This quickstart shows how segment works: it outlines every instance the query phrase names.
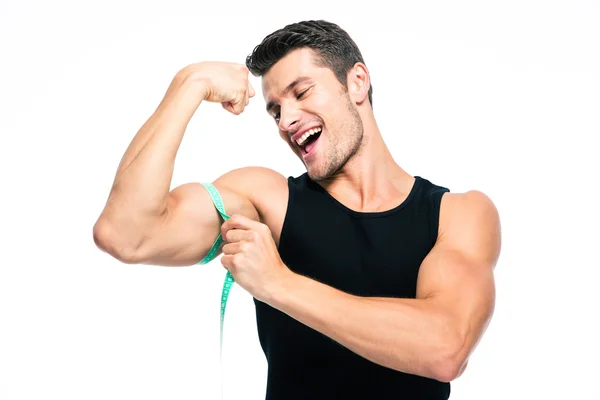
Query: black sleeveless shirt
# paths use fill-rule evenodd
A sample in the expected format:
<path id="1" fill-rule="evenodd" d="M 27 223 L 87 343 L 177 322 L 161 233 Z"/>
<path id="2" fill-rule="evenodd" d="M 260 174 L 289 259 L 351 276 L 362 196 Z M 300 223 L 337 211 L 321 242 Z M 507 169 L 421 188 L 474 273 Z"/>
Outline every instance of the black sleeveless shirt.
<path id="1" fill-rule="evenodd" d="M 441 196 L 450 190 L 417 176 L 407 199 L 394 209 L 382 212 L 358 212 L 345 207 L 305 174 L 296 178 L 288 177 L 289 199 L 279 244 L 279 253 L 286 266 L 295 272 L 353 295 L 371 297 L 415 298 L 417 278 L 420 265 L 435 243 L 437 236 Z M 451 384 L 393 370 L 369 361 L 317 331 L 254 298 L 259 339 L 268 362 L 268 373 L 266 395 L 267 400 L 335 400 L 425 399 L 430 400 L 449 399 Z"/>

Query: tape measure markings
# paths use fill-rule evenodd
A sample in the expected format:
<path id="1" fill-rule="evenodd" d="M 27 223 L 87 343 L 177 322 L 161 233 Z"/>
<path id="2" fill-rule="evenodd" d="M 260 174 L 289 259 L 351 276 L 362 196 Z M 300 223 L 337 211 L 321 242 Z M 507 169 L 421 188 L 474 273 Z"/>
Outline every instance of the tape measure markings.
<path id="1" fill-rule="evenodd" d="M 229 271 L 227 271 L 223 286 L 221 298 L 220 317 L 220 352 L 222 356 L 223 333 L 224 319 L 227 302 L 232 287 L 235 281 L 233 277 Z M 214 204 L 224 221 L 228 220 L 230 218 L 226 213 L 222 199 L 216 188 L 211 183 L 201 183 L 208 191 Z M 218 252 L 223 239 L 220 233 L 208 253 L 198 264 L 207 264 L 215 258 Z"/>

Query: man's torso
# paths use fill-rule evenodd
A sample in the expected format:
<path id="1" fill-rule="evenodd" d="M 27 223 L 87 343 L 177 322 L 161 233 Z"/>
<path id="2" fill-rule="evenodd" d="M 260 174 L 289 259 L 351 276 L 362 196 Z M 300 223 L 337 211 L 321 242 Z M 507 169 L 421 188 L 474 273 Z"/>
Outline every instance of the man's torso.
<path id="1" fill-rule="evenodd" d="M 409 192 L 377 205 L 378 212 L 359 212 L 344 206 L 344 198 L 335 198 L 305 175 L 288 179 L 271 176 L 261 189 L 258 181 L 252 199 L 262 222 L 269 226 L 283 261 L 291 270 L 349 293 L 361 296 L 415 298 L 418 266 L 430 250 L 437 237 L 437 219 L 432 233 L 429 192 L 437 191 L 439 205 L 443 189 L 417 176 L 411 183 Z M 259 337 L 269 363 L 268 398 L 378 398 L 444 398 L 449 390 L 449 385 L 382 367 L 362 358 L 330 339 L 264 303 L 255 300 Z M 402 390 L 407 395 L 417 393 L 432 397 L 402 397 Z M 389 397 L 398 391 L 398 397 Z"/>

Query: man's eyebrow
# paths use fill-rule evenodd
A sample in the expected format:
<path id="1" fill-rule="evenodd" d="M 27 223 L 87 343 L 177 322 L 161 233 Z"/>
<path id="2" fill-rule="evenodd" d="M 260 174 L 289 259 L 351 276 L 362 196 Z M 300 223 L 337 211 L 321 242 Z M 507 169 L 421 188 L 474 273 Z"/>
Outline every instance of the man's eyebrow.
<path id="1" fill-rule="evenodd" d="M 296 79 L 287 86 L 284 91 L 284 94 L 288 94 L 294 87 L 308 80 L 309 80 L 313 79 L 307 76 L 301 76 Z M 269 113 L 271 109 L 275 106 L 275 101 L 271 101 L 267 104 L 266 109 L 267 113 Z"/>

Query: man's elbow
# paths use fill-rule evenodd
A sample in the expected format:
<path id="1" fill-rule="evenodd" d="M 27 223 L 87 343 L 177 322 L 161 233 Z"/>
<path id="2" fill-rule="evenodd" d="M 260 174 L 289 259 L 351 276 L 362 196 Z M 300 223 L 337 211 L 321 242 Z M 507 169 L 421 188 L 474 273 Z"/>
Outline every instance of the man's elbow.
<path id="1" fill-rule="evenodd" d="M 120 245 L 109 224 L 103 221 L 98 221 L 93 228 L 93 239 L 95 244 L 99 249 L 115 258 L 119 261 L 126 264 L 135 264 L 139 263 L 137 256 L 135 251 L 131 250 L 131 247 Z"/>
<path id="2" fill-rule="evenodd" d="M 436 360 L 432 364 L 431 372 L 432 371 L 433 378 L 441 382 L 450 382 L 461 376 L 464 372 L 468 363 L 468 352 L 465 348 L 465 341 L 455 341 L 453 345 L 449 346 L 445 352 Z"/>
<path id="3" fill-rule="evenodd" d="M 433 370 L 433 378 L 441 382 L 450 382 L 456 379 L 462 375 L 466 368 L 468 363 L 468 359 L 463 362 L 460 362 L 452 360 L 448 360 L 445 362 L 438 362 L 436 366 Z"/>

